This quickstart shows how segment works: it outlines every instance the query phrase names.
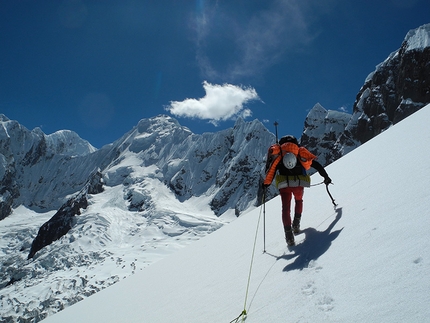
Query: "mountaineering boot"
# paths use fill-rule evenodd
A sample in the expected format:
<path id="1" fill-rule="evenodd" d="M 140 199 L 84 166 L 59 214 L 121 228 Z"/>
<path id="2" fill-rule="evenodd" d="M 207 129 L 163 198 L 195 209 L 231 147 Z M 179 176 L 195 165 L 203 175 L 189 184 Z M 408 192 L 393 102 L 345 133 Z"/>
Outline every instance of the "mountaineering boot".
<path id="1" fill-rule="evenodd" d="M 300 233 L 300 226 L 301 214 L 295 214 L 292 226 L 294 233 L 296 234 Z"/>
<path id="2" fill-rule="evenodd" d="M 294 235 L 291 226 L 288 226 L 284 227 L 284 228 L 286 240 L 288 246 L 294 246 L 295 244 Z"/>

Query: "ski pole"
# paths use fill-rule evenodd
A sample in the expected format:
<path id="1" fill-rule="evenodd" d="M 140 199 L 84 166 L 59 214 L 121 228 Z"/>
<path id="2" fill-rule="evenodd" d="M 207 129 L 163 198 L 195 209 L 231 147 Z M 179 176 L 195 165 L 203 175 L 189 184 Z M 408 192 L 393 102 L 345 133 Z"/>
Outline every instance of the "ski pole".
<path id="1" fill-rule="evenodd" d="M 329 184 L 326 184 L 326 189 L 328 194 L 331 199 L 334 206 L 335 207 L 338 205 L 336 204 L 334 199 L 331 194 L 328 187 Z"/>
<path id="2" fill-rule="evenodd" d="M 278 138 L 278 122 L 275 121 L 274 124 L 275 128 L 276 140 L 277 145 L 279 143 Z"/>
<path id="3" fill-rule="evenodd" d="M 263 195 L 263 253 L 267 252 L 266 251 L 266 247 L 265 249 L 266 243 L 266 228 L 265 221 L 266 216 L 265 208 L 266 194 L 267 188 L 264 188 Z"/>

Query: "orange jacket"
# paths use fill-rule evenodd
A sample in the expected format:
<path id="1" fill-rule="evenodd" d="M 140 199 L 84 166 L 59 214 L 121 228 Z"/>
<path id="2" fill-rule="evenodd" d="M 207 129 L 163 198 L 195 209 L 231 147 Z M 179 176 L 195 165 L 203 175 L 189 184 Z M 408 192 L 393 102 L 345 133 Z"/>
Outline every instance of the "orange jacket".
<path id="1" fill-rule="evenodd" d="M 309 170 L 311 166 L 312 162 L 316 157 L 304 147 L 300 147 L 295 144 L 290 142 L 287 142 L 281 145 L 279 144 L 275 144 L 270 147 L 268 151 L 266 166 L 266 177 L 264 181 L 264 185 L 270 185 L 273 180 L 279 163 L 283 157 L 286 153 L 290 152 L 296 155 L 301 164 L 305 170 Z"/>

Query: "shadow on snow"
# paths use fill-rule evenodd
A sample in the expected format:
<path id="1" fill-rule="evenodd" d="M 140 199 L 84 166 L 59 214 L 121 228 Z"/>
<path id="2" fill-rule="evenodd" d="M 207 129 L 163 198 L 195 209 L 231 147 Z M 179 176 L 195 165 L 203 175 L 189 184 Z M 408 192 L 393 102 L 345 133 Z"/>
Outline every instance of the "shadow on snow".
<path id="1" fill-rule="evenodd" d="M 303 229 L 301 234 L 305 234 L 305 238 L 304 241 L 293 247 L 291 249 L 294 253 L 281 256 L 277 259 L 287 259 L 289 260 L 295 258 L 294 262 L 287 265 L 282 271 L 301 270 L 307 268 L 310 262 L 316 260 L 328 250 L 332 243 L 338 236 L 343 229 L 331 232 L 335 225 L 340 219 L 342 215 L 342 208 L 336 208 L 336 217 L 326 230 L 322 232 L 312 228 Z"/>

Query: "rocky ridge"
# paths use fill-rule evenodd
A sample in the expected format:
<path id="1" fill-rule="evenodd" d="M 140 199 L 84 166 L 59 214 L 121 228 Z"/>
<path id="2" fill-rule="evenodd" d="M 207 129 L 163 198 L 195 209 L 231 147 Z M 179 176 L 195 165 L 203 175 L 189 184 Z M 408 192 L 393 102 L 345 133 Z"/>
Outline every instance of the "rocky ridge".
<path id="1" fill-rule="evenodd" d="M 353 112 L 343 131 L 339 131 L 340 124 L 344 124 L 348 116 L 344 114 L 333 116 L 334 112 L 324 112 L 319 105 L 313 108 L 306 119 L 301 143 L 308 147 L 321 157 L 322 161 L 328 164 L 341 157 L 423 107 L 430 102 L 430 24 L 426 24 L 408 32 L 400 48 L 389 55 L 385 61 L 376 66 L 376 70 L 369 74 L 357 95 L 353 108 Z M 340 123 L 332 129 L 329 124 Z M 316 119 L 315 115 L 320 115 Z"/>

